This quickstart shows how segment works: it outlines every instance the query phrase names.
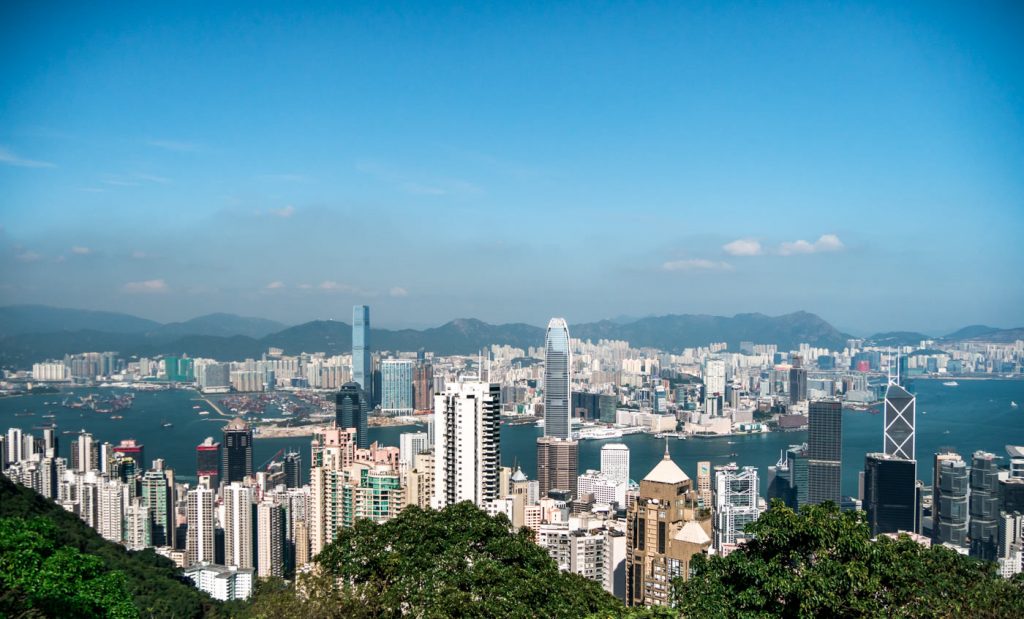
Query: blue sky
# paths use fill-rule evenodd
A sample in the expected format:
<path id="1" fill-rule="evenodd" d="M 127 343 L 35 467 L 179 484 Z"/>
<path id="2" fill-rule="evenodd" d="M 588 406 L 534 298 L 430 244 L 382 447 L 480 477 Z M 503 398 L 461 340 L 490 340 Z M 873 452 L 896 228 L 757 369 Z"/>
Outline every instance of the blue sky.
<path id="1" fill-rule="evenodd" d="M 972 323 L 1024 325 L 1024 249 L 1024 11 L 1019 3 L 608 3 L 320 5 L 179 3 L 83 5 L 8 2 L 0 8 L 0 302 L 124 310 L 160 320 L 178 320 L 217 310 L 295 322 L 330 317 L 348 320 L 352 303 L 370 303 L 377 324 L 422 326 L 461 316 L 542 324 L 553 314 L 578 322 L 622 315 L 812 311 L 852 333 L 903 328 L 939 332 Z"/>

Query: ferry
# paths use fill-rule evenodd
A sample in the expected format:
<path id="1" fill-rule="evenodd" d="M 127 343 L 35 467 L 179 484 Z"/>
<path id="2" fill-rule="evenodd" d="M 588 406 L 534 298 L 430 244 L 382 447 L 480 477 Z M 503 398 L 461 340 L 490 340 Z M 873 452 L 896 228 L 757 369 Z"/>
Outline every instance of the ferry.
<path id="1" fill-rule="evenodd" d="M 576 435 L 577 440 L 603 440 L 615 438 L 621 438 L 623 434 L 620 430 L 614 428 L 594 427 L 588 427 L 580 430 Z"/>
<path id="2" fill-rule="evenodd" d="M 119 415 L 112 415 L 110 418 L 110 419 L 115 420 L 119 420 L 123 419 L 123 416 Z"/>
<path id="3" fill-rule="evenodd" d="M 951 381 L 946 381 L 942 383 L 943 386 L 952 387 L 956 387 L 958 386 L 958 382 L 954 380 L 949 380 Z"/>
<path id="4" fill-rule="evenodd" d="M 173 423 L 169 422 L 165 422 L 161 424 L 161 427 L 166 428 L 168 428 L 173 427 Z"/>
<path id="5" fill-rule="evenodd" d="M 200 411 L 198 414 L 201 416 L 209 415 L 210 414 L 209 411 Z"/>
<path id="6" fill-rule="evenodd" d="M 1018 404 L 1014 401 L 1011 401 L 1010 406 L 1015 409 L 1018 408 Z"/>

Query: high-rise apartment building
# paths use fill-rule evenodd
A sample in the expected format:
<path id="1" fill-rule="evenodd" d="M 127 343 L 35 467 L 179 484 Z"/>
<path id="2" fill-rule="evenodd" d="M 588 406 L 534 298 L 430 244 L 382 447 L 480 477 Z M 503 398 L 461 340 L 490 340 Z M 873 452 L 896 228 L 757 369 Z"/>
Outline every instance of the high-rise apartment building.
<path id="1" fill-rule="evenodd" d="M 245 486 L 238 482 L 233 482 L 224 487 L 224 523 L 223 521 L 224 537 L 225 565 L 243 568 L 254 568 L 253 543 L 253 493 L 251 487 Z"/>
<path id="2" fill-rule="evenodd" d="M 565 439 L 572 439 L 571 430 L 571 352 L 569 332 L 565 318 L 552 318 L 548 324 L 545 340 L 544 408 L 545 431 L 543 436 Z"/>
<path id="3" fill-rule="evenodd" d="M 241 481 L 253 474 L 253 436 L 251 427 L 241 418 L 236 418 L 223 427 L 222 460 L 221 470 L 224 482 L 228 484 Z"/>
<path id="4" fill-rule="evenodd" d="M 414 389 L 413 398 L 413 402 L 414 408 L 418 411 L 432 410 L 433 406 L 434 386 L 434 374 L 433 365 L 428 361 L 419 361 L 414 368 L 413 385 Z"/>
<path id="5" fill-rule="evenodd" d="M 400 450 L 399 463 L 403 471 L 412 467 L 414 458 L 417 454 L 429 449 L 433 449 L 433 445 L 429 441 L 429 436 L 427 432 L 410 432 L 400 434 L 399 439 L 399 446 Z"/>
<path id="6" fill-rule="evenodd" d="M 435 396 L 434 413 L 434 507 L 440 508 L 463 501 L 470 501 L 479 506 L 499 498 L 500 440 L 500 389 L 498 385 L 479 381 L 463 381 L 447 385 L 444 392 Z"/>
<path id="7" fill-rule="evenodd" d="M 840 502 L 842 427 L 842 403 L 835 400 L 822 400 L 809 403 L 808 453 L 808 502 L 815 505 L 829 500 L 839 506 Z"/>
<path id="8" fill-rule="evenodd" d="M 615 486 L 615 499 L 621 508 L 626 506 L 626 493 L 628 489 L 630 469 L 630 452 L 627 445 L 619 443 L 613 443 L 602 446 L 601 453 L 601 470 Z"/>
<path id="9" fill-rule="evenodd" d="M 352 380 L 365 390 L 368 396 L 372 390 L 372 374 L 370 339 L 370 310 L 368 305 L 355 305 L 353 309 L 352 336 Z"/>
<path id="10" fill-rule="evenodd" d="M 917 510 L 916 465 L 915 461 L 891 455 L 887 453 L 870 453 L 865 456 L 863 505 L 873 537 L 884 533 L 917 532 Z"/>
<path id="11" fill-rule="evenodd" d="M 705 397 L 721 396 L 725 394 L 726 372 L 725 362 L 720 359 L 709 359 L 705 362 L 704 369 L 704 373 Z"/>
<path id="12" fill-rule="evenodd" d="M 559 490 L 575 496 L 578 473 L 578 441 L 545 436 L 538 439 L 537 444 L 537 474 L 541 498 L 547 497 L 552 490 Z"/>
<path id="13" fill-rule="evenodd" d="M 666 448 L 665 456 L 640 483 L 639 495 L 627 511 L 627 544 L 625 565 L 626 587 L 626 603 L 631 606 L 656 605 L 667 606 L 670 601 L 672 579 L 679 577 L 686 579 L 690 573 L 690 562 L 695 555 L 707 552 L 711 545 L 710 520 L 698 521 L 698 497 L 689 478 L 671 459 Z"/>
<path id="14" fill-rule="evenodd" d="M 192 565 L 202 562 L 213 563 L 215 559 L 214 504 L 214 490 L 201 486 L 189 491 L 186 498 L 187 508 L 187 524 L 186 565 Z"/>
<path id="15" fill-rule="evenodd" d="M 151 537 L 154 546 L 172 546 L 175 529 L 175 524 L 174 502 L 172 497 L 173 485 L 169 480 L 165 470 L 149 470 L 143 476 L 140 483 L 142 503 L 148 508 L 152 520 L 150 526 Z"/>
<path id="16" fill-rule="evenodd" d="M 718 553 L 727 554 L 744 540 L 751 536 L 743 531 L 747 525 L 757 520 L 764 511 L 764 506 L 758 494 L 758 475 L 756 467 L 746 466 L 741 469 L 733 463 L 715 468 L 715 476 L 713 488 L 713 544 Z"/>
<path id="17" fill-rule="evenodd" d="M 127 550 L 141 550 L 152 545 L 150 532 L 151 522 L 150 510 L 143 503 L 141 498 L 135 498 L 128 506 L 125 512 L 124 543 Z"/>
<path id="18" fill-rule="evenodd" d="M 124 534 L 123 526 L 125 501 L 127 497 L 127 488 L 119 479 L 100 481 L 97 490 L 98 498 L 96 530 L 101 536 L 110 541 L 117 543 L 123 542 Z"/>
<path id="19" fill-rule="evenodd" d="M 414 362 L 410 359 L 384 359 L 381 364 L 382 388 L 381 411 L 387 415 L 411 415 L 414 409 L 413 404 L 413 376 Z"/>
<path id="20" fill-rule="evenodd" d="M 310 473 L 310 516 L 307 520 L 310 545 L 310 559 L 315 558 L 323 548 L 333 540 L 338 530 L 346 525 L 346 508 L 344 494 L 341 490 L 347 480 L 346 469 L 352 466 L 354 459 L 356 432 L 353 428 L 325 428 L 315 435 L 312 441 L 312 457 Z"/>
<path id="21" fill-rule="evenodd" d="M 284 534 L 285 530 L 284 511 L 281 506 L 271 501 L 265 500 L 257 505 L 257 575 L 262 578 L 284 577 Z"/>
<path id="22" fill-rule="evenodd" d="M 336 423 L 339 428 L 352 428 L 356 430 L 356 446 L 363 449 L 369 448 L 369 439 L 367 423 L 369 404 L 365 390 L 356 381 L 344 384 L 336 395 Z"/>

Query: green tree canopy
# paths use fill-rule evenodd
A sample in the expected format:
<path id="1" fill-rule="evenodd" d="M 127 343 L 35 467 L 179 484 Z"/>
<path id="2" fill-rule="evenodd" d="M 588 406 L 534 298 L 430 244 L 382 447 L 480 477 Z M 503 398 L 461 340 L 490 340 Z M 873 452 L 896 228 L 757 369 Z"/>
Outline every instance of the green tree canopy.
<path id="1" fill-rule="evenodd" d="M 365 519 L 339 533 L 337 538 L 317 556 L 317 571 L 298 580 L 297 590 L 268 586 L 261 588 L 250 605 L 253 616 L 318 617 L 580 617 L 592 613 L 613 614 L 623 609 L 621 603 L 603 590 L 600 584 L 559 570 L 543 548 L 536 545 L 527 532 L 511 532 L 509 520 L 503 516 L 490 517 L 470 503 L 462 503 L 437 511 L 407 507 L 399 516 L 381 525 Z"/>
<path id="2" fill-rule="evenodd" d="M 993 564 L 965 557 L 945 547 L 926 548 L 905 536 L 895 540 L 884 536 L 873 542 L 863 512 L 840 512 L 834 504 L 805 507 L 798 513 L 775 501 L 770 509 L 747 529 L 755 538 L 728 556 L 699 557 L 693 562 L 694 573 L 688 581 L 674 582 L 674 604 L 686 617 L 969 617 L 1024 617 L 1024 580 L 1007 581 L 997 576 Z"/>

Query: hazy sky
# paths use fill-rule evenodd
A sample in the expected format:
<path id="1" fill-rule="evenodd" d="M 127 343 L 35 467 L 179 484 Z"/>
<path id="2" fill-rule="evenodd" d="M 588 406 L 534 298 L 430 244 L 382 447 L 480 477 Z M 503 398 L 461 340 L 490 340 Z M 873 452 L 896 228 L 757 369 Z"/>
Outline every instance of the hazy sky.
<path id="1" fill-rule="evenodd" d="M 217 310 L 295 322 L 330 317 L 349 320 L 353 302 L 370 303 L 379 326 L 438 324 L 458 316 L 542 324 L 553 314 L 578 322 L 622 315 L 813 311 L 846 331 L 913 329 L 940 332 L 972 323 L 1020 326 L 1024 314 L 1024 6 L 1020 2 L 779 4 L 595 3 L 440 7 L 440 3 L 293 7 L 289 4 L 80 3 L 3 2 L 0 10 L 0 301 L 127 311 L 159 320 L 178 320 Z"/>

